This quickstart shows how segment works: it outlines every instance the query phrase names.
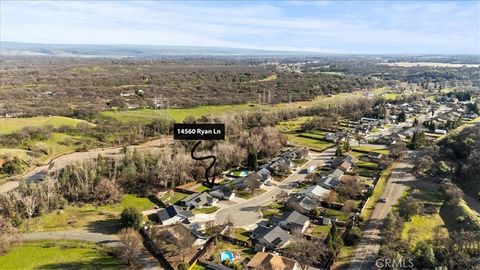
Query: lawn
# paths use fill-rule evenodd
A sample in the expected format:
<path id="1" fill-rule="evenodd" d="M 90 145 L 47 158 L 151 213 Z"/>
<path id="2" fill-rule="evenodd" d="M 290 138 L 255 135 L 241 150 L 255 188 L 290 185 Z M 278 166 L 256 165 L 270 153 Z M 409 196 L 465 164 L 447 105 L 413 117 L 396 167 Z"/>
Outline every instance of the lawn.
<path id="1" fill-rule="evenodd" d="M 250 238 L 249 237 L 250 232 L 245 229 L 241 228 L 235 228 L 234 231 L 234 237 L 239 240 L 244 241 L 249 241 Z"/>
<path id="2" fill-rule="evenodd" d="M 342 211 L 332 209 L 328 208 L 325 208 L 326 212 L 325 216 L 330 218 L 334 217 L 336 218 L 340 221 L 346 221 L 347 219 L 347 218 Z"/>
<path id="3" fill-rule="evenodd" d="M 236 196 L 240 198 L 247 199 L 247 200 L 252 198 L 256 196 L 258 196 L 266 192 L 266 190 L 262 189 L 256 189 L 252 195 L 252 192 L 248 190 L 240 191 L 238 191 Z"/>
<path id="4" fill-rule="evenodd" d="M 167 193 L 160 198 L 163 203 L 166 204 L 175 204 L 183 199 L 189 195 L 190 194 L 179 192 L 175 192 L 171 193 Z"/>
<path id="5" fill-rule="evenodd" d="M 57 240 L 53 241 L 37 241 L 27 242 L 15 247 L 5 255 L 0 257 L 0 265 L 2 269 L 126 269 L 115 257 L 110 254 L 107 249 L 97 244 L 78 241 Z"/>
<path id="6" fill-rule="evenodd" d="M 254 256 L 255 252 L 251 249 L 239 245 L 235 245 L 231 243 L 222 241 L 216 246 L 210 255 L 209 260 L 218 263 L 220 262 L 220 253 L 227 250 L 233 252 L 235 256 L 239 256 L 240 258 L 238 261 L 237 259 L 233 262 L 237 263 L 242 261 L 246 258 L 250 258 Z"/>
<path id="7" fill-rule="evenodd" d="M 70 126 L 75 126 L 80 123 L 89 123 L 88 121 L 82 120 L 67 117 L 57 116 L 52 116 L 48 117 L 44 116 L 38 116 L 40 117 L 18 118 L 0 118 L 0 134 L 5 134 L 14 132 L 24 127 L 45 127 L 49 125 L 55 128 L 65 125 Z"/>
<path id="8" fill-rule="evenodd" d="M 219 208 L 215 206 L 210 207 L 196 208 L 193 211 L 193 213 L 198 214 L 210 214 L 215 212 L 219 210 Z"/>
<path id="9" fill-rule="evenodd" d="M 370 152 L 374 152 L 379 153 L 386 155 L 390 154 L 389 153 L 389 151 L 387 147 L 380 145 L 361 145 L 352 148 L 355 153 L 355 150 Z"/>
<path id="10" fill-rule="evenodd" d="M 352 256 L 354 248 L 353 246 L 348 246 L 344 245 L 341 249 L 339 254 L 336 259 L 334 266 L 334 269 L 340 270 L 344 270 L 349 269 L 350 263 L 352 260 L 353 259 Z"/>
<path id="11" fill-rule="evenodd" d="M 283 205 L 279 203 L 275 203 L 275 202 L 263 207 L 262 207 L 261 211 L 263 218 L 268 219 L 273 216 L 279 214 L 281 209 L 283 208 Z"/>
<path id="12" fill-rule="evenodd" d="M 291 134 L 287 134 L 288 140 L 293 143 L 296 144 L 300 145 L 305 146 L 318 151 L 322 151 L 328 148 L 333 146 L 334 144 L 322 140 L 300 137 L 297 135 Z"/>
<path id="13" fill-rule="evenodd" d="M 115 233 L 122 227 L 119 218 L 119 213 L 99 210 L 100 207 L 96 207 L 91 205 L 86 205 L 81 207 L 73 206 L 67 206 L 64 210 L 60 210 L 34 218 L 28 222 L 23 222 L 22 227 L 22 231 L 87 231 L 94 232 Z"/>
<path id="14" fill-rule="evenodd" d="M 314 225 L 314 226 L 311 231 L 310 234 L 317 237 L 321 239 L 325 239 L 329 232 L 331 228 L 331 226 L 329 225 Z"/>
<path id="15" fill-rule="evenodd" d="M 302 124 L 303 124 L 308 121 L 309 121 L 314 117 L 308 116 L 304 116 L 306 117 L 301 117 L 292 119 L 287 121 L 283 121 L 276 125 L 276 128 L 280 131 L 285 133 L 290 132 L 295 132 L 299 130 Z"/>
<path id="16" fill-rule="evenodd" d="M 140 210 L 141 211 L 152 209 L 156 206 L 150 199 L 143 197 L 139 197 L 135 195 L 127 194 L 123 196 L 121 203 L 113 205 L 99 206 L 97 210 L 104 211 L 116 212 L 120 213 L 124 209 L 128 207 L 134 207 Z"/>
<path id="17" fill-rule="evenodd" d="M 365 221 L 369 219 L 372 214 L 374 207 L 375 204 L 382 194 L 385 188 L 387 181 L 391 174 L 395 165 L 392 165 L 383 171 L 375 186 L 374 190 L 372 195 L 368 200 L 360 215 L 363 219 Z"/>
<path id="18" fill-rule="evenodd" d="M 194 190 L 197 192 L 201 192 L 199 193 L 210 190 L 210 188 L 203 185 L 201 185 L 197 186 Z"/>
<path id="19" fill-rule="evenodd" d="M 442 219 L 439 214 L 435 214 L 427 216 L 417 215 L 413 216 L 411 220 L 405 223 L 401 234 L 403 239 L 408 239 L 408 234 L 409 230 L 415 230 L 413 238 L 409 243 L 410 247 L 414 248 L 419 241 L 427 240 L 432 239 L 434 234 L 434 229 L 439 226 L 444 227 L 445 225 Z M 447 233 L 446 229 L 444 229 L 444 232 Z"/>

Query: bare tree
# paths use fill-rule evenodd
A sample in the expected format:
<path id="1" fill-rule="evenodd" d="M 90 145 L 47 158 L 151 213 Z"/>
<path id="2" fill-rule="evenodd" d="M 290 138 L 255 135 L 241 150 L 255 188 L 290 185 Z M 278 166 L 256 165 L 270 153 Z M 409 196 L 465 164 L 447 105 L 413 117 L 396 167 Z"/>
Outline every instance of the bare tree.
<path id="1" fill-rule="evenodd" d="M 259 179 L 259 178 L 258 174 L 254 173 L 251 173 L 245 178 L 244 182 L 247 188 L 254 194 L 255 190 L 260 188 L 261 186 L 261 182 Z"/>
<path id="2" fill-rule="evenodd" d="M 120 231 L 119 235 L 120 241 L 122 245 L 119 249 L 119 255 L 123 262 L 130 266 L 136 266 L 138 263 L 136 257 L 140 250 L 142 242 L 141 237 L 138 232 L 134 229 L 130 228 L 125 228 Z"/>
<path id="3" fill-rule="evenodd" d="M 16 228 L 12 226 L 12 225 L 11 221 L 7 219 L 0 215 L 0 255 L 4 254 L 5 253 L 16 243 L 20 241 L 20 236 Z"/>
<path id="4" fill-rule="evenodd" d="M 286 249 L 286 253 L 295 258 L 303 269 L 308 269 L 308 266 L 319 260 L 326 250 L 326 248 L 323 242 L 316 240 L 308 240 L 300 236 L 296 236 L 293 241 Z"/>

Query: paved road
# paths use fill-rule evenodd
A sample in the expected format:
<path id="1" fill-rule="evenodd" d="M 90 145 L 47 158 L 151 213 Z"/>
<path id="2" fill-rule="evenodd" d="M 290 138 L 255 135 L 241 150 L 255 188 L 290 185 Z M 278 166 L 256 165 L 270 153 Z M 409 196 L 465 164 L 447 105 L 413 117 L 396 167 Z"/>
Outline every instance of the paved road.
<path id="1" fill-rule="evenodd" d="M 413 167 L 413 158 L 410 158 L 396 164 L 388 181 L 381 197 L 386 198 L 386 203 L 376 202 L 371 218 L 364 231 L 364 233 L 361 239 L 357 245 L 352 255 L 353 259 L 348 268 L 354 270 L 363 269 L 372 269 L 380 247 L 380 228 L 383 221 L 387 215 L 391 210 L 392 206 L 396 204 L 404 191 L 408 188 L 404 183 L 408 181 L 414 181 L 417 179 L 410 172 Z M 409 152 L 409 157 L 413 156 L 413 152 Z"/>
<path id="2" fill-rule="evenodd" d="M 98 233 L 82 232 L 58 231 L 56 232 L 37 232 L 27 233 L 22 235 L 23 239 L 28 241 L 43 240 L 47 239 L 56 240 L 79 240 L 98 243 L 105 244 L 109 246 L 116 247 L 122 246 L 117 235 L 110 235 Z M 155 258 L 152 257 L 148 252 L 148 251 L 142 248 L 141 253 L 136 257 L 142 266 L 142 269 L 151 270 L 158 270 L 163 269 Z"/>
<path id="3" fill-rule="evenodd" d="M 263 194 L 242 202 L 239 202 L 229 207 L 221 209 L 216 213 L 215 220 L 219 222 L 226 222 L 230 216 L 234 224 L 239 227 L 245 227 L 257 223 L 262 218 L 260 211 L 261 206 L 266 205 L 274 201 L 276 197 L 282 190 L 290 193 L 293 189 L 288 184 L 292 182 L 305 179 L 304 169 L 311 165 L 323 166 L 324 161 L 335 155 L 335 148 L 331 148 L 321 152 L 311 152 L 309 156 L 310 161 L 298 169 L 276 186 L 270 186 L 268 191 Z"/>

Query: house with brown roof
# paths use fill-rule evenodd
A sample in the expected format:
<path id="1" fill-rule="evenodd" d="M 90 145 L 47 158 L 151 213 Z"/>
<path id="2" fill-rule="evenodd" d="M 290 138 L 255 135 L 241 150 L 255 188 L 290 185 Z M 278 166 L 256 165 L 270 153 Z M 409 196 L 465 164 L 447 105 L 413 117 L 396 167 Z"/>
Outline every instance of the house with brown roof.
<path id="1" fill-rule="evenodd" d="M 249 262 L 246 267 L 247 270 L 300 270 L 301 268 L 299 264 L 294 260 L 281 256 L 270 253 L 262 252 L 258 252 Z"/>

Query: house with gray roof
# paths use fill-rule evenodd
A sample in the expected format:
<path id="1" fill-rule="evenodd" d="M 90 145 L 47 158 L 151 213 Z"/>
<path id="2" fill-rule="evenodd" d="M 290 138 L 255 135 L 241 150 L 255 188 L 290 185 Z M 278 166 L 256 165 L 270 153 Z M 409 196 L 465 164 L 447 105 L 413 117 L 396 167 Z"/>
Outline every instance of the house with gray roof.
<path id="1" fill-rule="evenodd" d="M 287 200 L 286 205 L 289 209 L 295 210 L 299 212 L 304 214 L 308 213 L 313 209 L 319 206 L 320 206 L 320 204 L 319 200 L 310 197 L 303 194 L 298 194 L 296 195 L 291 197 Z"/>
<path id="2" fill-rule="evenodd" d="M 219 199 L 212 196 L 205 192 L 201 193 L 194 193 L 188 196 L 181 201 L 184 205 L 190 208 L 198 208 L 206 206 L 213 206 L 217 204 L 219 200 Z"/>
<path id="3" fill-rule="evenodd" d="M 163 225 L 169 225 L 177 223 L 182 223 L 186 221 L 192 222 L 191 221 L 193 220 L 194 216 L 192 212 L 191 211 L 187 211 L 180 207 L 175 205 L 170 205 L 165 208 L 160 209 L 157 213 L 157 217 L 159 222 Z"/>
<path id="4" fill-rule="evenodd" d="M 318 185 L 314 185 L 300 191 L 297 193 L 303 194 L 311 198 L 318 199 L 326 198 L 331 191 L 322 187 Z"/>
<path id="5" fill-rule="evenodd" d="M 306 216 L 302 214 L 297 211 L 293 210 L 293 211 L 284 212 L 281 216 L 275 216 L 270 219 L 269 222 L 272 226 L 276 226 L 278 225 L 282 228 L 291 232 L 297 231 L 303 233 L 310 223 L 309 218 Z"/>
<path id="6" fill-rule="evenodd" d="M 260 225 L 251 233 L 251 237 L 255 243 L 263 246 L 267 249 L 273 250 L 277 250 L 287 246 L 291 239 L 291 235 L 287 231 L 283 230 L 280 226 L 278 226 L 271 228 Z"/>

